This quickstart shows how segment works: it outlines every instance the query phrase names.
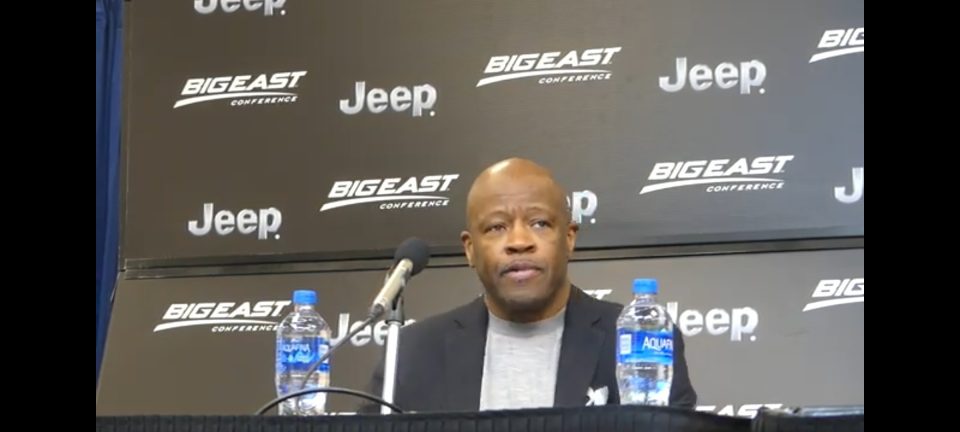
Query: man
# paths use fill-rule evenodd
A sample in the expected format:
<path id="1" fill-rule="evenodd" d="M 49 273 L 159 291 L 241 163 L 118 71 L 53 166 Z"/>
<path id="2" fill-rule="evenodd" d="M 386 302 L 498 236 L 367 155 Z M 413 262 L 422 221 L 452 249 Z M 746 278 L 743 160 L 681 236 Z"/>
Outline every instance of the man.
<path id="1" fill-rule="evenodd" d="M 467 227 L 460 235 L 469 265 L 475 269 L 486 293 L 482 297 L 449 312 L 404 327 L 399 348 L 394 404 L 407 411 L 466 411 L 544 407 L 569 407 L 608 403 L 620 403 L 615 369 L 616 321 L 623 306 L 592 298 L 569 282 L 566 266 L 575 246 L 578 226 L 572 222 L 564 191 L 546 169 L 530 161 L 516 158 L 502 161 L 484 170 L 473 183 L 467 199 Z M 674 330 L 674 372 L 669 405 L 693 408 L 697 397 L 688 377 L 681 332 Z M 381 395 L 383 366 L 382 360 L 371 382 L 370 393 Z"/>

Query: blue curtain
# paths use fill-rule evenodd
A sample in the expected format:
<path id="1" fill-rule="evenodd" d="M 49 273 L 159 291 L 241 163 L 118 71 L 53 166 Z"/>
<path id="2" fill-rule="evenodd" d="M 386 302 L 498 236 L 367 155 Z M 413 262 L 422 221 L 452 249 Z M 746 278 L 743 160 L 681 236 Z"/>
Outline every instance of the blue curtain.
<path id="1" fill-rule="evenodd" d="M 123 0 L 96 0 L 96 147 L 96 204 L 97 258 L 96 263 L 97 301 L 96 305 L 97 377 L 98 383 L 102 356 L 111 309 L 114 288 L 117 277 L 119 215 L 120 119 L 120 99 L 122 68 L 122 14 Z"/>

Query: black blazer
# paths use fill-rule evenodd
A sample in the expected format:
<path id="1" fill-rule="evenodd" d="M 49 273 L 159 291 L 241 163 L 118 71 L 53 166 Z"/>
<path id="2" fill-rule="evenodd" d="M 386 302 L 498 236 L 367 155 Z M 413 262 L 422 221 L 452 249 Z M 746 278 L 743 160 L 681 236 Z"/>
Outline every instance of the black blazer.
<path id="1" fill-rule="evenodd" d="M 406 411 L 478 411 L 479 407 L 488 321 L 488 312 L 482 297 L 445 313 L 412 324 L 401 329 L 394 397 L 394 403 Z M 616 322 L 624 305 L 596 299 L 573 286 L 567 306 L 554 400 L 554 407 L 586 406 L 588 389 L 608 388 L 608 404 L 620 404 L 616 372 Z M 682 334 L 674 327 L 674 374 L 669 402 L 671 406 L 694 408 L 698 396 L 691 384 L 685 359 Z M 368 391 L 379 397 L 382 393 L 383 359 L 381 350 L 381 359 L 368 386 Z M 363 405 L 360 412 L 380 412 L 377 405 Z"/>

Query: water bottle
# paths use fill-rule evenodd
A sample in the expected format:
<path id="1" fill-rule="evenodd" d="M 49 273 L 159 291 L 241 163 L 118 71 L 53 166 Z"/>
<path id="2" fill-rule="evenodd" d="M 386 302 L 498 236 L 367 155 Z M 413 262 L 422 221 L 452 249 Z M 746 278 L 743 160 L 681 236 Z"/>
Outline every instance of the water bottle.
<path id="1" fill-rule="evenodd" d="M 665 406 L 668 405 L 673 373 L 673 323 L 667 313 L 666 308 L 657 303 L 658 284 L 656 279 L 636 279 L 633 283 L 634 299 L 623 310 L 617 321 L 617 377 L 622 404 Z"/>
<path id="2" fill-rule="evenodd" d="M 275 380 L 278 397 L 300 390 L 306 373 L 314 362 L 329 350 L 331 330 L 327 323 L 315 309 L 317 298 L 316 292 L 309 290 L 298 290 L 293 293 L 293 310 L 283 319 L 278 327 L 276 337 L 276 371 Z M 322 415 L 325 411 L 326 393 L 313 393 L 307 395 L 285 400 L 279 406 L 279 415 Z M 313 373 L 304 389 L 329 386 L 330 373 L 329 358 Z"/>

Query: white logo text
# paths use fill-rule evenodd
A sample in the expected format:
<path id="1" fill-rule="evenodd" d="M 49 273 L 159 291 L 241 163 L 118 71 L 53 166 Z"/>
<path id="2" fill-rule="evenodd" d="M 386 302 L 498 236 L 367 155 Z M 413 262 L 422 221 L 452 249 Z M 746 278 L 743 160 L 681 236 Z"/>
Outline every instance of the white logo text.
<path id="1" fill-rule="evenodd" d="M 864 167 L 854 167 L 852 170 L 852 186 L 849 192 L 847 192 L 848 187 L 842 186 L 838 186 L 834 188 L 834 196 L 837 201 L 846 204 L 852 204 L 860 201 L 864 193 Z"/>
<path id="2" fill-rule="evenodd" d="M 389 91 L 379 88 L 373 88 L 366 92 L 366 82 L 358 81 L 355 85 L 355 99 L 351 105 L 350 99 L 340 99 L 339 104 L 341 112 L 350 115 L 358 114 L 366 106 L 368 111 L 376 114 L 384 112 L 388 107 L 398 113 L 410 109 L 412 117 L 421 117 L 425 110 L 432 116 L 436 114 L 432 109 L 437 99 L 437 90 L 429 84 L 415 86 L 411 89 L 403 86 L 398 86 Z"/>
<path id="3" fill-rule="evenodd" d="M 298 97 L 297 93 L 289 91 L 296 88 L 301 78 L 306 75 L 307 71 L 296 71 L 292 72 L 281 72 L 270 74 L 226 76 L 199 78 L 191 78 L 187 80 L 181 92 L 181 98 L 174 103 L 174 109 L 198 103 L 224 99 L 233 99 L 229 105 L 237 106 L 289 103 L 296 102 Z"/>
<path id="4" fill-rule="evenodd" d="M 715 192 L 782 189 L 784 180 L 770 177 L 758 177 L 764 175 L 781 174 L 786 163 L 794 159 L 794 155 L 783 155 L 779 156 L 762 156 L 751 160 L 747 158 L 734 159 L 721 159 L 656 163 L 647 179 L 656 182 L 643 187 L 640 195 L 660 190 L 685 186 L 708 184 L 706 192 Z M 721 185 L 726 183 L 738 183 L 733 185 Z"/>
<path id="5" fill-rule="evenodd" d="M 734 63 L 724 62 L 713 68 L 705 64 L 698 64 L 691 67 L 688 74 L 686 57 L 678 57 L 676 61 L 676 74 L 671 82 L 671 76 L 659 76 L 659 87 L 668 92 L 677 92 L 685 88 L 689 76 L 690 87 L 695 91 L 703 91 L 715 84 L 721 89 L 729 89 L 739 85 L 740 94 L 750 94 L 756 88 L 762 85 L 765 79 L 767 72 L 765 65 L 758 60 L 753 60 L 739 63 L 739 68 Z M 764 95 L 765 89 L 759 88 L 758 92 Z"/>
<path id="6" fill-rule="evenodd" d="M 282 9 L 287 0 L 194 0 L 194 8 L 198 13 L 206 15 L 215 12 L 218 8 L 227 13 L 232 13 L 238 11 L 241 7 L 248 12 L 253 12 L 262 8 L 265 16 L 273 16 L 275 12 L 279 10 L 279 15 L 285 15 L 286 11 Z"/>
<path id="7" fill-rule="evenodd" d="M 706 314 L 694 309 L 685 310 L 678 314 L 678 302 L 668 302 L 666 306 L 668 313 L 685 336 L 694 336 L 698 334 L 705 328 L 710 335 L 718 336 L 729 332 L 731 341 L 742 341 L 745 334 L 749 336 L 749 341 L 756 341 L 756 336 L 753 334 L 759 322 L 759 315 L 756 310 L 750 307 L 734 308 L 730 311 L 718 308 L 711 309 Z"/>
<path id="8" fill-rule="evenodd" d="M 857 28 L 839 29 L 828 30 L 824 32 L 817 47 L 820 51 L 812 56 L 808 62 L 811 63 L 827 59 L 851 54 L 864 52 L 864 27 Z"/>
<path id="9" fill-rule="evenodd" d="M 864 278 L 847 278 L 843 279 L 826 279 L 820 280 L 811 297 L 818 300 L 806 304 L 803 309 L 803 312 L 845 304 L 860 303 L 864 303 Z"/>
<path id="10" fill-rule="evenodd" d="M 353 336 L 350 340 L 351 345 L 357 347 L 361 347 L 368 344 L 372 341 L 377 345 L 384 345 L 388 331 L 388 326 L 386 322 L 382 320 L 372 325 L 368 325 L 362 330 Z M 350 333 L 358 328 L 362 323 L 362 321 L 351 322 L 351 318 L 349 313 L 340 313 L 339 315 L 337 335 L 331 341 L 332 344 L 336 344 Z M 403 325 L 408 325 L 416 321 L 413 319 L 407 319 Z"/>
<path id="11" fill-rule="evenodd" d="M 245 302 L 241 303 L 229 302 L 176 303 L 169 306 L 162 318 L 165 322 L 155 326 L 154 332 L 184 327 L 206 325 L 216 325 L 210 332 L 268 331 L 276 331 L 277 321 L 258 319 L 253 318 L 273 318 L 280 317 L 283 310 L 292 301 L 273 301 Z"/>
<path id="12" fill-rule="evenodd" d="M 375 179 L 336 181 L 331 188 L 328 197 L 332 200 L 322 205 L 320 212 L 347 206 L 374 202 L 393 201 L 382 204 L 378 207 L 382 210 L 417 208 L 446 207 L 449 203 L 449 197 L 438 195 L 425 195 L 440 192 L 448 192 L 453 181 L 459 178 L 459 174 L 444 174 L 421 177 Z"/>
<path id="13" fill-rule="evenodd" d="M 696 411 L 713 413 L 726 416 L 733 416 L 749 418 L 754 418 L 758 413 L 761 408 L 778 409 L 784 405 L 780 403 L 766 403 L 764 404 L 742 404 L 737 410 L 735 405 L 730 404 L 726 405 L 699 405 L 696 407 Z"/>
<path id="14" fill-rule="evenodd" d="M 484 71 L 485 77 L 477 81 L 476 88 L 504 81 L 534 77 L 543 77 L 538 80 L 538 84 L 547 84 L 610 80 L 611 70 L 593 67 L 610 64 L 614 55 L 621 51 L 622 47 L 600 48 L 588 49 L 581 51 L 573 50 L 566 52 L 553 52 L 495 56 L 491 57 Z"/>
<path id="15" fill-rule="evenodd" d="M 205 236 L 213 229 L 218 235 L 223 236 L 230 234 L 235 230 L 242 234 L 247 235 L 257 232 L 257 239 L 266 240 L 272 233 L 275 239 L 279 239 L 280 235 L 276 234 L 282 223 L 282 215 L 280 211 L 273 207 L 256 210 L 248 209 L 241 210 L 235 214 L 228 210 L 220 210 L 214 213 L 214 203 L 204 203 L 202 221 L 191 219 L 188 223 L 188 231 L 195 236 Z"/>
<path id="16" fill-rule="evenodd" d="M 593 216 L 597 209 L 598 203 L 598 199 L 596 194 L 588 190 L 573 192 L 571 197 L 567 197 L 567 203 L 570 208 L 573 221 L 578 224 L 582 224 L 585 218 L 589 218 L 590 224 L 595 224 L 596 220 Z"/>

